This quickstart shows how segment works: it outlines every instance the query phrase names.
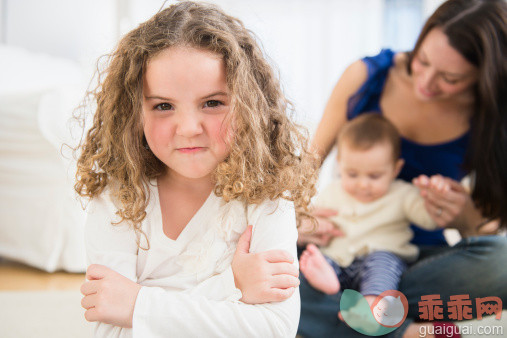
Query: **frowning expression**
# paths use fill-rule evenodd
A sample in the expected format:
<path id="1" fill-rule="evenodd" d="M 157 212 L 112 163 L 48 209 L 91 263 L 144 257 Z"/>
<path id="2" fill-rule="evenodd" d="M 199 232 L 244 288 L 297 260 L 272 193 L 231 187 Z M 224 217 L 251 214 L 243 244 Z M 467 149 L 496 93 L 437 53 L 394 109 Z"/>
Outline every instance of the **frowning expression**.
<path id="1" fill-rule="evenodd" d="M 143 79 L 143 114 L 144 132 L 148 145 L 155 156 L 167 166 L 169 175 L 179 175 L 189 178 L 201 178 L 210 175 L 220 162 L 226 158 L 229 152 L 230 128 L 226 118 L 230 110 L 230 98 L 226 80 L 225 66 L 221 56 L 210 52 L 189 47 L 170 47 L 148 60 Z"/>

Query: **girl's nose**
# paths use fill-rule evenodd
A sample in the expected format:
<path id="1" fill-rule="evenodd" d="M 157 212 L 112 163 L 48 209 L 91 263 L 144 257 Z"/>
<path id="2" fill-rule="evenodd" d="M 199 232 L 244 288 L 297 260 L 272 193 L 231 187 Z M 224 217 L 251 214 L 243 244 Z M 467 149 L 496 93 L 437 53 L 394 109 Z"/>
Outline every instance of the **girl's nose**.
<path id="1" fill-rule="evenodd" d="M 203 131 L 201 118 L 200 118 L 198 113 L 194 112 L 188 110 L 179 114 L 180 115 L 178 119 L 176 133 L 179 136 L 188 137 L 192 137 L 201 134 Z"/>

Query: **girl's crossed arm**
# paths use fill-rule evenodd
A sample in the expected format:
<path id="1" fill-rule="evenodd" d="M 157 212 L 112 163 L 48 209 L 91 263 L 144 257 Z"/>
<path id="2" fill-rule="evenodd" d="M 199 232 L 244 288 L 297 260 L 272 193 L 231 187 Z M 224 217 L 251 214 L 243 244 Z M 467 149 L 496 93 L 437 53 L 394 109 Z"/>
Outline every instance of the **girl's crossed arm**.
<path id="1" fill-rule="evenodd" d="M 290 264 L 294 259 L 285 250 L 289 250 L 295 258 L 295 242 L 297 237 L 293 207 L 288 209 L 285 202 L 284 206 L 285 212 L 278 211 L 269 215 L 261 216 L 257 224 L 249 254 L 251 227 L 247 229 L 240 239 L 232 264 L 234 276 L 230 276 L 227 271 L 203 282 L 219 284 L 214 287 L 225 287 L 232 282 L 242 291 L 244 303 L 229 301 L 210 301 L 209 297 L 165 290 L 155 287 L 142 287 L 136 283 L 136 268 L 137 246 L 133 232 L 121 227 L 114 227 L 90 216 L 86 226 L 97 229 L 96 223 L 107 233 L 100 237 L 87 238 L 87 249 L 90 261 L 106 265 L 91 265 L 87 272 L 88 281 L 82 285 L 83 298 L 82 305 L 87 309 L 85 316 L 87 320 L 102 322 L 98 325 L 96 335 L 101 336 L 120 336 L 125 333 L 121 327 L 130 328 L 134 321 L 134 331 L 145 336 L 148 332 L 153 335 L 166 333 L 196 334 L 204 332 L 218 336 L 238 333 L 249 335 L 265 334 L 269 336 L 282 336 L 295 334 L 299 315 L 299 297 L 295 287 L 300 283 L 297 279 L 297 266 Z M 244 304 L 274 301 L 282 301 L 289 298 L 289 300 L 278 304 L 252 305 Z M 111 232 L 115 241 L 101 239 L 111 238 Z"/>

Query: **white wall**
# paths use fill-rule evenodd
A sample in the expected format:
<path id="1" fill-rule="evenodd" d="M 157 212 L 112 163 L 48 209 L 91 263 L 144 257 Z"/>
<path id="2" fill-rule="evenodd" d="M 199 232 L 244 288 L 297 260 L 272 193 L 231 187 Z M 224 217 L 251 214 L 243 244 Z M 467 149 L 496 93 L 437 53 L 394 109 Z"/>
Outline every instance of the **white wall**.
<path id="1" fill-rule="evenodd" d="M 4 25 L 6 44 L 23 47 L 31 51 L 42 52 L 55 56 L 64 57 L 79 61 L 84 61 L 92 57 L 94 58 L 107 50 L 116 40 L 117 34 L 116 11 L 116 0 L 88 0 L 84 1 L 70 0 L 3 0 L 7 13 Z"/>
<path id="2" fill-rule="evenodd" d="M 282 84 L 287 95 L 296 107 L 296 120 L 313 131 L 321 117 L 325 105 L 333 87 L 347 65 L 363 56 L 376 54 L 383 46 L 407 51 L 412 47 L 424 17 L 428 16 L 442 0 L 276 0 L 208 0 L 217 4 L 230 14 L 238 17 L 257 35 L 273 64 L 279 71 Z M 85 78 L 91 78 L 98 57 L 112 50 L 120 36 L 150 17 L 164 5 L 164 0 L 0 0 L 4 13 L 0 13 L 0 28 L 7 44 L 22 47 L 30 51 L 46 53 L 50 55 L 67 58 L 78 62 L 84 70 Z M 165 6 L 175 2 L 166 0 Z"/>
<path id="3" fill-rule="evenodd" d="M 306 124 L 313 130 L 320 117 L 333 86 L 346 66 L 361 56 L 376 53 L 382 47 L 406 48 L 418 28 L 414 22 L 420 14 L 413 11 L 414 3 L 419 4 L 418 0 L 363 0 L 359 1 L 339 0 L 263 0 L 251 1 L 215 0 L 217 4 L 229 13 L 242 19 L 247 27 L 256 33 L 263 45 L 266 52 L 278 69 L 286 92 L 297 108 L 297 120 Z M 90 72 L 99 56 L 112 50 L 120 35 L 131 29 L 157 12 L 165 2 L 161 0 L 89 0 L 85 1 L 69 0 L 0 0 L 7 13 L 0 26 L 8 44 L 23 47 L 29 50 L 72 59 L 78 62 Z M 438 0 L 425 0 L 428 8 Z M 167 1 L 166 6 L 173 2 Z"/>

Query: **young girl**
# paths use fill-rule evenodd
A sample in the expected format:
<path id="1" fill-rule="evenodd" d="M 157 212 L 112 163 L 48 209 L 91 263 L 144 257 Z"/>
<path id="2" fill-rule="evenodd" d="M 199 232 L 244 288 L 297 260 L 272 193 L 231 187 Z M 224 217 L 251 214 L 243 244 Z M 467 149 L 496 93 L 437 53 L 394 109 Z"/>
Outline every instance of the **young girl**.
<path id="1" fill-rule="evenodd" d="M 98 322 L 96 335 L 101 336 L 239 336 L 295 336 L 299 318 L 299 302 L 296 253 L 296 214 L 304 216 L 315 189 L 315 158 L 306 151 L 306 139 L 286 116 L 287 102 L 273 73 L 252 36 L 239 20 L 225 14 L 213 6 L 188 2 L 181 2 L 160 12 L 124 37 L 111 57 L 104 81 L 95 93 L 97 109 L 78 161 L 76 192 L 91 199 L 86 227 L 86 248 L 90 266 L 87 271 L 87 280 L 81 288 L 86 320 Z"/>

